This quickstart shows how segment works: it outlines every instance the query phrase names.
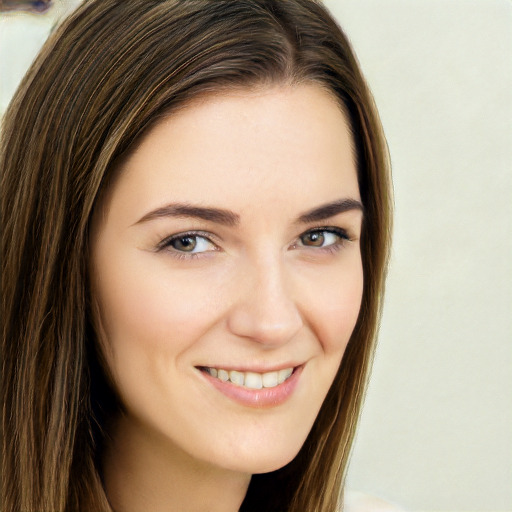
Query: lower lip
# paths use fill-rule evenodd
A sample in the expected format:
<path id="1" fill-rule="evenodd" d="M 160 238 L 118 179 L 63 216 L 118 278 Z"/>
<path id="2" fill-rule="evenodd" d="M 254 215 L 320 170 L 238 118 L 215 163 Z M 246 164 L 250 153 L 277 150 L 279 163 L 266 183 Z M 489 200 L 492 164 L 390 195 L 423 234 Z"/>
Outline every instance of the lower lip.
<path id="1" fill-rule="evenodd" d="M 210 375 L 202 370 L 201 373 L 206 380 L 219 391 L 226 396 L 239 404 L 250 407 L 261 408 L 266 408 L 275 407 L 284 403 L 290 398 L 297 385 L 303 367 L 301 366 L 296 368 L 290 377 L 281 384 L 271 388 L 253 389 L 236 385 L 228 381 L 223 381 Z"/>

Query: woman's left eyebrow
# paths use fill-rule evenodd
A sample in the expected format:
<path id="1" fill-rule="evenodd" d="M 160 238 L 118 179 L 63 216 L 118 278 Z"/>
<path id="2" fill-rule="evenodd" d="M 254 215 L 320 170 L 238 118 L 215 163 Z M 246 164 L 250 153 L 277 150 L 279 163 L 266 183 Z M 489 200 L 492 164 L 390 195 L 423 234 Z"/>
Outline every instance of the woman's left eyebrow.
<path id="1" fill-rule="evenodd" d="M 335 216 L 339 214 L 354 210 L 358 210 L 364 213 L 364 208 L 362 203 L 358 200 L 351 198 L 344 198 L 314 208 L 300 215 L 295 222 L 297 224 L 304 224 L 321 221 Z"/>

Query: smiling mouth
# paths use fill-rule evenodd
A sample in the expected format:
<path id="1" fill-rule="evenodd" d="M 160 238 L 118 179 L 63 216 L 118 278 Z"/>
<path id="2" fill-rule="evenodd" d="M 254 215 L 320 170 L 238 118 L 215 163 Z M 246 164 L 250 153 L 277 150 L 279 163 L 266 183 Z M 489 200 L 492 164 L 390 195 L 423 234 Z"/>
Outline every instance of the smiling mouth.
<path id="1" fill-rule="evenodd" d="M 234 370 L 228 370 L 210 367 L 199 367 L 199 370 L 222 382 L 230 382 L 234 385 L 251 389 L 273 388 L 283 384 L 286 380 L 290 378 L 294 371 L 294 367 L 263 373 L 238 371 Z"/>

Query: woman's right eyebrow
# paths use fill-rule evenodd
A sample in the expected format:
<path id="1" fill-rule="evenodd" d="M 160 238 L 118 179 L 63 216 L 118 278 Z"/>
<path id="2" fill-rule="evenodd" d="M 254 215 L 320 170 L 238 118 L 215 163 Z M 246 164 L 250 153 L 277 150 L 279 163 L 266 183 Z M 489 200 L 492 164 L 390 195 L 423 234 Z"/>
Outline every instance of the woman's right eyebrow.
<path id="1" fill-rule="evenodd" d="M 231 227 L 237 226 L 240 221 L 240 216 L 229 210 L 211 207 L 206 207 L 193 205 L 186 203 L 172 203 L 151 211 L 138 220 L 134 225 L 164 217 L 191 218 L 196 218 L 213 222 Z"/>

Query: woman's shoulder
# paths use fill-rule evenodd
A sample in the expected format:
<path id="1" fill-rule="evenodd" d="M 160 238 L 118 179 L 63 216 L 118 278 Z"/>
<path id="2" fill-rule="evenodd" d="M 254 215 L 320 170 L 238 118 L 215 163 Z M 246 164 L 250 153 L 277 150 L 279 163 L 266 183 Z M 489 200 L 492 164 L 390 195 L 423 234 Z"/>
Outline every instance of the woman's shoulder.
<path id="1" fill-rule="evenodd" d="M 343 512 L 404 512 L 404 509 L 396 505 L 379 498 L 353 490 L 346 490 L 345 493 Z"/>

